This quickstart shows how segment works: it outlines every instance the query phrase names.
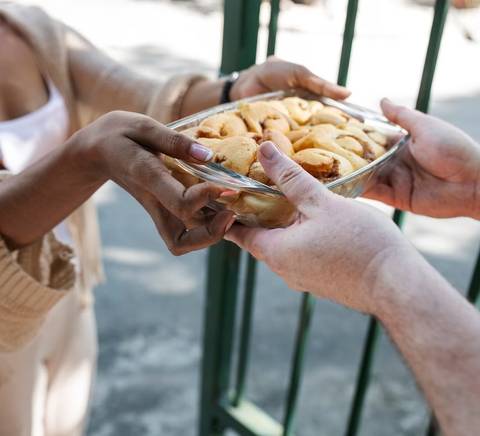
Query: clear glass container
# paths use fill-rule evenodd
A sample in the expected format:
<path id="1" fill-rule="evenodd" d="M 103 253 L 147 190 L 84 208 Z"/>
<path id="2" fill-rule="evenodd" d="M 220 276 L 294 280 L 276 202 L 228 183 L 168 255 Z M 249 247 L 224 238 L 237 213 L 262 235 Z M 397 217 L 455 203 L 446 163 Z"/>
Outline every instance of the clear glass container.
<path id="1" fill-rule="evenodd" d="M 197 126 L 205 119 L 213 115 L 236 110 L 240 103 L 253 102 L 263 100 L 280 100 L 286 97 L 297 96 L 310 100 L 317 100 L 327 106 L 335 107 L 386 136 L 388 141 L 386 153 L 363 167 L 342 177 L 323 184 L 330 190 L 345 197 L 352 198 L 360 196 L 379 177 L 385 176 L 391 169 L 403 148 L 410 138 L 406 131 L 399 126 L 389 121 L 382 115 L 369 109 L 344 101 L 338 101 L 323 97 L 316 96 L 302 91 L 293 90 L 274 92 L 260 95 L 239 101 L 217 106 L 171 123 L 167 126 L 179 132 Z M 199 179 L 210 182 L 227 189 L 236 191 L 243 195 L 240 209 L 232 199 L 216 201 L 208 206 L 215 210 L 220 210 L 226 208 L 234 210 L 237 221 L 249 226 L 276 227 L 284 227 L 288 225 L 295 219 L 297 212 L 290 204 L 279 190 L 244 176 L 233 173 L 229 170 L 225 171 L 217 165 L 205 165 L 193 164 L 178 160 L 174 160 L 179 169 Z"/>

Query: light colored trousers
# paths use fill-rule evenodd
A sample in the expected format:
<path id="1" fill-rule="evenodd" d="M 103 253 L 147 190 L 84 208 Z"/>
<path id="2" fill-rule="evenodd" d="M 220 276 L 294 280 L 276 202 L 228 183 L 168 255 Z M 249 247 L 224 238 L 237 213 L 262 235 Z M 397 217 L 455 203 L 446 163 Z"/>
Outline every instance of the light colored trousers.
<path id="1" fill-rule="evenodd" d="M 52 309 L 40 331 L 34 340 L 20 350 L 12 353 L 0 353 L 0 436 L 81 436 L 85 430 L 93 381 L 96 369 L 97 347 L 96 326 L 93 305 L 83 308 L 75 292 L 70 292 Z"/>

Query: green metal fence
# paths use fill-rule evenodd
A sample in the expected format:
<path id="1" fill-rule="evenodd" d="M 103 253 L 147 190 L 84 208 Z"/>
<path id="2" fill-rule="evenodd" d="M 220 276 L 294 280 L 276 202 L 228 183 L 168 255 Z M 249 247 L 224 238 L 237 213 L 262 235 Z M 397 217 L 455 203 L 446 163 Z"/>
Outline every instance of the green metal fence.
<path id="1" fill-rule="evenodd" d="M 256 262 L 250 255 L 241 253 L 237 247 L 227 242 L 223 242 L 210 249 L 208 257 L 208 273 L 204 330 L 199 429 L 200 436 L 221 436 L 228 428 L 241 435 L 258 436 L 288 436 L 294 432 L 298 396 L 303 374 L 303 366 L 315 300 L 308 294 L 302 295 L 296 337 L 292 354 L 291 371 L 287 392 L 283 422 L 278 422 L 245 398 L 251 327 L 255 293 Z M 261 0 L 224 0 L 224 27 L 221 72 L 225 74 L 254 64 L 256 59 Z M 362 412 L 369 385 L 371 372 L 381 328 L 375 319 L 370 318 L 368 325 L 348 420 L 346 424 L 345 435 L 352 436 L 357 434 L 360 428 Z M 437 0 L 434 9 L 432 25 L 416 106 L 417 110 L 428 111 L 432 83 L 449 4 L 448 0 Z M 347 82 L 351 53 L 353 47 L 356 18 L 360 0 L 349 0 L 347 6 L 342 48 L 337 82 L 343 85 Z M 238 359 L 233 380 L 232 375 L 237 306 L 240 278 L 240 260 L 245 257 L 245 276 L 239 328 Z M 275 50 L 279 7 L 279 0 L 270 0 L 271 11 L 268 32 L 268 54 L 273 54 Z M 478 298 L 480 290 L 480 251 L 466 297 L 474 303 Z M 401 227 L 405 216 L 401 211 L 394 211 L 393 220 Z M 425 434 L 432 436 L 437 432 L 433 417 Z"/>

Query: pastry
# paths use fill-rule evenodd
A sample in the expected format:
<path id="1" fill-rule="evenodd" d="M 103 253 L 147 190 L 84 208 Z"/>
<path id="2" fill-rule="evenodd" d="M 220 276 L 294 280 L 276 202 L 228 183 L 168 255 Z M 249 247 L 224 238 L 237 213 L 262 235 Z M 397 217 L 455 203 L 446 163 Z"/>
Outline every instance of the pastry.
<path id="1" fill-rule="evenodd" d="M 211 149 L 214 153 L 213 161 L 219 163 L 236 172 L 243 175 L 247 175 L 252 164 L 256 158 L 258 146 L 256 142 L 251 138 L 244 136 L 235 136 L 222 139 L 198 138 L 199 143 Z"/>
<path id="2" fill-rule="evenodd" d="M 259 102 L 241 104 L 239 108 L 240 115 L 248 126 L 249 131 L 262 135 L 263 133 L 263 129 L 277 130 L 283 133 L 290 131 L 290 124 L 287 116 L 267 102 L 261 101 Z"/>
<path id="3" fill-rule="evenodd" d="M 246 135 L 248 131 L 244 121 L 234 112 L 229 113 L 228 112 L 214 115 L 202 121 L 199 126 L 197 132 L 197 137 L 216 138 L 220 138 Z"/>
<path id="4" fill-rule="evenodd" d="M 283 103 L 287 109 L 290 116 L 293 120 L 302 125 L 308 122 L 312 115 L 308 101 L 305 100 L 298 97 L 288 97 L 283 100 Z"/>
<path id="5" fill-rule="evenodd" d="M 325 181 L 329 181 L 346 175 L 352 172 L 354 169 L 350 161 L 342 156 L 327 150 L 321 149 L 305 149 L 295 154 L 293 160 L 301 166 L 314 177 Z"/>

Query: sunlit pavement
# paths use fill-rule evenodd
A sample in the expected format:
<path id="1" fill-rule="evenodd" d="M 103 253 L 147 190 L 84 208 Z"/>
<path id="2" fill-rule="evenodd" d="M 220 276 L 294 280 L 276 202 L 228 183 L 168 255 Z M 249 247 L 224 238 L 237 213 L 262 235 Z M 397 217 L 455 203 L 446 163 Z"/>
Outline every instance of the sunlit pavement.
<path id="1" fill-rule="evenodd" d="M 108 183 L 97 195 L 105 248 L 104 257 L 109 281 L 96 291 L 100 344 L 99 374 L 94 399 L 89 436 L 173 435 L 195 435 L 196 427 L 205 266 L 205 251 L 176 259 L 169 255 L 143 210 L 121 189 Z M 174 73 L 194 70 L 214 75 L 220 59 L 222 19 L 216 0 L 198 0 L 192 8 L 189 2 L 135 0 L 34 0 L 56 16 L 71 24 L 116 58 L 143 72 L 162 79 Z M 374 108 L 383 95 L 413 106 L 423 64 L 432 11 L 405 1 L 366 0 L 361 2 L 349 84 L 354 93 L 351 100 Z M 326 302 L 318 302 L 300 401 L 297 435 L 341 435 L 347 412 L 367 318 Z M 300 295 L 287 290 L 280 280 L 261 265 L 256 302 L 252 356 L 247 395 L 280 420 L 286 387 Z M 479 75 L 480 43 L 469 41 L 464 37 L 466 27 L 474 37 L 480 26 L 480 15 L 476 12 L 461 13 L 454 11 L 447 24 L 433 91 L 432 112 L 455 123 L 480 140 L 480 88 Z M 413 381 L 387 339 L 383 337 L 376 361 L 363 422 L 363 435 L 419 435 L 428 417 Z M 327 78 L 335 79 L 341 40 L 345 1 L 336 0 L 310 8 L 286 4 L 281 19 L 277 55 L 303 63 Z M 438 220 L 408 216 L 405 232 L 414 243 L 459 289 L 465 289 L 479 241 L 479 225 L 468 219 Z M 264 27 L 260 36 L 259 61 L 264 58 L 266 40 Z M 269 11 L 266 7 L 262 14 L 264 23 Z"/>

